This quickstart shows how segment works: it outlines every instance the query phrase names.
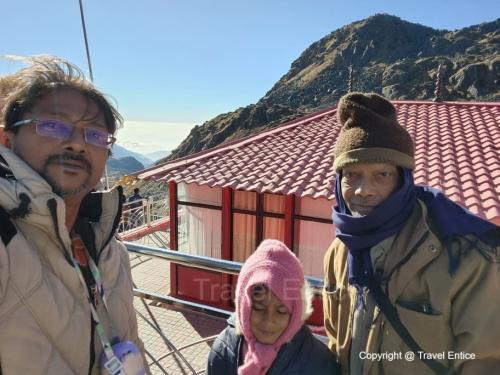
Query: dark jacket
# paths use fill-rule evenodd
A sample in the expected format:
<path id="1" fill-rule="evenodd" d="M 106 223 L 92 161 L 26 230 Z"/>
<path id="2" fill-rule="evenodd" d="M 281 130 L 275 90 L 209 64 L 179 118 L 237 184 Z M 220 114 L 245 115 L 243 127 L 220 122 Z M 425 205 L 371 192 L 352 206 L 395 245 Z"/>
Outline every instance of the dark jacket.
<path id="1" fill-rule="evenodd" d="M 298 374 L 331 375 L 340 374 L 335 356 L 328 350 L 327 346 L 322 343 L 314 337 L 308 327 L 305 324 L 289 343 L 283 345 L 271 367 L 266 375 L 276 375 L 280 374 L 293 375 Z M 242 350 L 244 339 L 242 335 L 236 333 L 234 318 L 233 314 L 228 320 L 228 325 L 215 340 L 210 351 L 206 371 L 206 375 L 236 375 L 238 366 L 243 363 Z"/>

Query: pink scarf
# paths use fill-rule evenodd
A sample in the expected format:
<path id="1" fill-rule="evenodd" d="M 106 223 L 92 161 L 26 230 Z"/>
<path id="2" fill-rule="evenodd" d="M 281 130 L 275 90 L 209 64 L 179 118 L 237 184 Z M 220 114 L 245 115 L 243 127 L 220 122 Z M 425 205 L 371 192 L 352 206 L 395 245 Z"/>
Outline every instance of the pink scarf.
<path id="1" fill-rule="evenodd" d="M 239 276 L 236 292 L 236 309 L 238 324 L 246 341 L 246 351 L 244 351 L 244 362 L 238 369 L 238 375 L 263 375 L 268 371 L 282 346 L 291 340 L 300 329 L 304 323 L 302 319 L 303 311 L 303 298 L 304 276 L 301 265 L 297 257 L 280 241 L 272 240 L 264 240 L 247 260 L 243 266 Z M 252 293 L 255 285 L 264 285 L 275 294 L 288 309 L 291 315 L 288 326 L 275 343 L 271 345 L 261 344 L 255 338 L 251 328 L 250 319 L 252 308 Z"/>

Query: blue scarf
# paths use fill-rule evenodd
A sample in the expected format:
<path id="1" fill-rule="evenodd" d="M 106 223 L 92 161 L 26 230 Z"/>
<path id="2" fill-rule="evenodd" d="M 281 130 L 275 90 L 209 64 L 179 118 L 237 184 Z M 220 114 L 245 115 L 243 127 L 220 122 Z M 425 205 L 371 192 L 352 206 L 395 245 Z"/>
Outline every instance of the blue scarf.
<path id="1" fill-rule="evenodd" d="M 418 186 L 414 184 L 412 172 L 408 169 L 403 169 L 403 185 L 367 215 L 360 217 L 352 217 L 342 195 L 341 186 L 342 173 L 338 174 L 335 186 L 335 192 L 337 204 L 334 208 L 332 217 L 335 225 L 337 235 L 347 247 L 349 251 L 348 259 L 349 283 L 359 286 L 366 286 L 368 278 L 374 275 L 370 254 L 370 249 L 381 241 L 398 233 L 406 223 L 414 208 L 417 198 L 425 203 L 430 216 L 437 229 L 438 234 L 448 249 L 456 236 L 462 236 L 473 233 L 477 238 L 482 239 L 482 235 L 491 230 L 497 228 L 495 225 L 476 216 L 469 211 L 452 201 L 438 190 L 427 186 Z M 449 271 L 451 275 L 456 271 L 459 263 L 459 254 L 450 253 Z M 488 240 L 482 240 L 487 244 L 493 246 L 499 245 Z"/>

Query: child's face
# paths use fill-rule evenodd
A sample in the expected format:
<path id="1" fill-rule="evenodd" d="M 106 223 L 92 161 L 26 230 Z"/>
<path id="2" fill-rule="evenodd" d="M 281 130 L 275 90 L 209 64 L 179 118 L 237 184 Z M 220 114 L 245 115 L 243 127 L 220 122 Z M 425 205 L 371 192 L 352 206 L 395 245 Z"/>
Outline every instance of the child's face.
<path id="1" fill-rule="evenodd" d="M 252 300 L 252 308 L 250 320 L 252 331 L 257 341 L 263 344 L 271 345 L 275 343 L 288 326 L 290 318 L 290 313 L 285 305 L 270 291 L 266 288 L 258 288 L 254 290 Z"/>

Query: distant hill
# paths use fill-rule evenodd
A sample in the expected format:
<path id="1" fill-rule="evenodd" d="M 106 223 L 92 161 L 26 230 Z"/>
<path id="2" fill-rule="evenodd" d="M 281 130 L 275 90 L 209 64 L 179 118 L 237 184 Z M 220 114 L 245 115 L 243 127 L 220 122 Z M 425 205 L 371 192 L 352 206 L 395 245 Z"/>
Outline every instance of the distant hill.
<path id="1" fill-rule="evenodd" d="M 158 159 L 151 159 L 146 156 L 132 151 L 127 149 L 126 148 L 115 143 L 113 146 L 112 152 L 113 154 L 113 158 L 118 159 L 130 156 L 134 157 L 135 159 L 145 166 L 147 166 L 153 163 L 153 162 Z"/>
<path id="2" fill-rule="evenodd" d="M 150 160 L 152 160 L 151 164 L 158 160 L 162 158 L 164 158 L 170 154 L 170 151 L 158 151 L 150 153 L 149 153 L 142 155 L 145 157 Z"/>
<path id="3" fill-rule="evenodd" d="M 430 100 L 434 97 L 435 79 L 439 63 L 443 64 L 442 77 L 442 99 L 457 101 L 500 101 L 500 19 L 454 31 L 439 30 L 406 21 L 388 14 L 379 14 L 340 28 L 311 45 L 293 62 L 289 71 L 256 103 L 219 116 L 193 128 L 188 136 L 163 162 L 211 148 L 227 141 L 237 139 L 334 104 L 347 92 L 350 65 L 354 70 L 353 90 L 378 92 L 392 100 L 399 99 Z"/>
<path id="4" fill-rule="evenodd" d="M 111 175 L 121 175 L 133 173 L 133 172 L 144 169 L 144 165 L 131 156 L 125 156 L 127 157 L 117 158 L 113 157 L 107 160 L 108 174 Z"/>

